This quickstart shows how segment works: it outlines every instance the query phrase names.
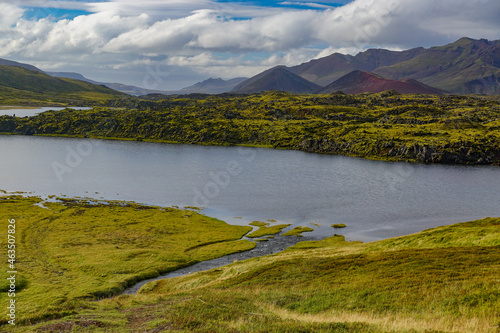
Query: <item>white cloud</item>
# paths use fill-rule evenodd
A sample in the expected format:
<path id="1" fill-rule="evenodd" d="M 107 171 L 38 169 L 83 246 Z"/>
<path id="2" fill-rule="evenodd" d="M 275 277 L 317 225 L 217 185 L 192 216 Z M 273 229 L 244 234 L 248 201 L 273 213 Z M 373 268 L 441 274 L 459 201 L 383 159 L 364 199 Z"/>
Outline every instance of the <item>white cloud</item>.
<path id="1" fill-rule="evenodd" d="M 17 21 L 21 18 L 24 13 L 24 10 L 14 5 L 7 3 L 0 2 L 0 32 L 7 30 L 17 23 Z"/>
<path id="2" fill-rule="evenodd" d="M 181 68 L 189 68 L 189 77 L 194 77 L 193 70 L 203 75 L 214 74 L 224 77 L 248 75 L 278 64 L 293 65 L 338 51 L 353 54 L 369 47 L 382 47 L 396 49 L 437 45 L 453 41 L 463 36 L 493 39 L 500 39 L 500 0 L 387 0 L 355 0 L 341 7 L 321 10 L 308 10 L 269 8 L 246 6 L 241 3 L 218 3 L 212 0 L 141 0 L 120 0 L 93 3 L 69 1 L 17 0 L 8 1 L 0 0 L 0 56 L 47 65 L 52 68 L 68 64 L 66 68 L 77 63 L 83 68 L 102 69 L 112 74 L 112 69 L 124 70 L 159 63 L 174 67 L 181 74 Z M 34 6 L 52 5 L 61 8 L 86 9 L 95 13 L 66 20 L 41 19 L 37 21 L 22 19 L 23 11 L 19 4 Z M 323 45 L 322 49 L 311 49 L 311 45 Z M 338 1 L 319 1 L 324 4 Z M 217 58 L 214 53 L 226 55 Z M 254 54 L 253 58 L 243 55 Z"/>

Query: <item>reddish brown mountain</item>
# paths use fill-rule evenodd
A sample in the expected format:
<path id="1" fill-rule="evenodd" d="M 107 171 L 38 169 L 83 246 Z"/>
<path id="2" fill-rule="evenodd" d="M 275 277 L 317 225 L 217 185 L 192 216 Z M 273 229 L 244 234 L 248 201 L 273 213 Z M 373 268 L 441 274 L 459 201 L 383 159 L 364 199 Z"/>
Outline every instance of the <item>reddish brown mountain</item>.
<path id="1" fill-rule="evenodd" d="M 347 74 L 320 90 L 318 93 L 323 94 L 329 94 L 338 91 L 348 94 L 369 93 L 377 93 L 389 90 L 394 90 L 402 94 L 442 94 L 444 91 L 426 85 L 413 79 L 393 80 L 387 79 L 372 73 L 356 70 Z"/>
<path id="2" fill-rule="evenodd" d="M 404 51 L 392 51 L 381 49 L 370 49 L 355 56 L 347 55 L 336 53 L 323 58 L 312 60 L 303 64 L 288 68 L 288 70 L 306 79 L 319 85 L 324 86 L 355 70 L 360 70 L 370 72 L 380 67 L 392 65 L 409 60 L 426 51 L 424 48 L 416 48 Z"/>

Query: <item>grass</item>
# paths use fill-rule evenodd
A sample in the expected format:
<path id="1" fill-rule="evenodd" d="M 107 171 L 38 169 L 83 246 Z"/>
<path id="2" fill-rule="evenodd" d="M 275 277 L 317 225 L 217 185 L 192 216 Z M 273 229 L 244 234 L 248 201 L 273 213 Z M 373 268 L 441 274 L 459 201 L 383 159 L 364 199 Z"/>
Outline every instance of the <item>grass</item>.
<path id="1" fill-rule="evenodd" d="M 342 223 L 340 224 L 332 224 L 331 227 L 336 228 L 345 228 L 346 226 L 346 225 Z"/>
<path id="2" fill-rule="evenodd" d="M 148 278 L 198 262 L 254 248 L 256 243 L 240 239 L 250 231 L 250 227 L 229 225 L 219 220 L 204 216 L 192 211 L 144 206 L 131 203 L 111 202 L 107 205 L 90 204 L 83 200 L 64 199 L 62 203 L 44 203 L 45 209 L 34 205 L 41 199 L 16 196 L 0 197 L 0 220 L 3 230 L 7 230 L 8 219 L 16 219 L 17 258 L 16 267 L 19 273 L 17 284 L 19 297 L 18 310 L 20 322 L 60 316 L 75 309 L 86 299 L 96 299 L 117 294 L 137 281 Z M 0 291 L 8 290 L 6 260 L 2 263 Z M 3 291 L 0 295 L 0 302 L 8 302 L 7 294 Z M 2 239 L 2 248 L 6 248 L 7 237 Z"/>
<path id="3" fill-rule="evenodd" d="M 15 328 L 3 326 L 0 331 L 17 332 L 57 332 L 65 330 L 75 332 L 151 332 L 155 331 L 214 332 L 467 332 L 475 333 L 498 332 L 500 326 L 500 218 L 490 218 L 426 230 L 416 234 L 368 243 L 346 242 L 343 236 L 337 235 L 318 241 L 301 242 L 278 254 L 236 262 L 227 266 L 176 278 L 155 281 L 144 285 L 137 296 L 124 295 L 95 301 L 87 293 L 108 281 L 118 281 L 121 276 L 109 271 L 129 269 L 128 274 L 142 272 L 139 266 L 147 260 L 147 268 L 161 264 L 151 253 L 162 255 L 161 265 L 181 265 L 188 261 L 207 256 L 217 249 L 230 252 L 235 248 L 220 247 L 227 244 L 247 244 L 238 240 L 250 228 L 232 226 L 202 216 L 192 211 L 168 210 L 131 204 L 125 207 L 121 204 L 91 207 L 69 200 L 62 204 L 50 204 L 51 212 L 33 206 L 37 199 L 4 198 L 0 218 L 16 218 L 21 237 L 18 267 L 27 280 L 19 294 L 20 304 L 40 304 L 34 291 L 44 288 L 45 297 L 59 303 L 45 303 L 31 324 L 27 321 Z M 253 225 L 268 228 L 267 222 L 255 221 Z M 28 305 L 18 311 L 29 314 Z M 60 244 L 74 243 L 67 249 Z M 141 223 L 139 216 L 147 219 L 147 223 Z M 154 237 L 142 237 L 146 233 Z"/>
<path id="4" fill-rule="evenodd" d="M 311 232 L 315 229 L 308 227 L 299 226 L 292 229 L 287 232 L 283 233 L 283 236 L 302 236 L 302 233 L 305 232 Z"/>
<path id="5" fill-rule="evenodd" d="M 152 289 L 145 291 L 147 295 L 169 295 L 174 300 L 179 294 L 201 297 L 214 294 L 228 298 L 230 293 L 237 294 L 256 307 L 255 312 L 262 313 L 270 319 L 294 321 L 298 323 L 364 323 L 354 332 L 373 331 L 420 332 L 496 332 L 500 327 L 500 286 L 498 282 L 500 271 L 500 218 L 487 219 L 432 229 L 413 235 L 370 243 L 346 242 L 343 236 L 333 236 L 322 241 L 302 242 L 277 255 L 237 263 L 210 273 L 170 280 L 159 281 Z M 198 284 L 192 292 L 183 282 L 189 279 L 191 284 L 205 277 L 205 286 Z M 282 333 L 289 330 L 281 328 Z M 218 327 L 225 327 L 223 322 Z"/>
<path id="6" fill-rule="evenodd" d="M 0 104 L 5 105 L 35 105 L 39 106 L 48 105 L 52 106 L 57 105 L 94 105 L 106 102 L 108 100 L 127 96 L 127 95 L 103 86 L 77 80 L 52 77 L 44 73 L 38 72 L 15 66 L 0 66 Z"/>
<path id="7" fill-rule="evenodd" d="M 284 229 L 291 225 L 292 224 L 283 224 L 271 226 L 269 226 L 270 224 L 271 223 L 258 221 L 254 221 L 249 224 L 258 227 L 258 229 L 254 231 L 247 235 L 246 236 L 250 238 L 257 238 L 262 237 L 268 235 L 274 235 L 279 233 Z M 268 239 L 263 239 L 266 240 Z"/>

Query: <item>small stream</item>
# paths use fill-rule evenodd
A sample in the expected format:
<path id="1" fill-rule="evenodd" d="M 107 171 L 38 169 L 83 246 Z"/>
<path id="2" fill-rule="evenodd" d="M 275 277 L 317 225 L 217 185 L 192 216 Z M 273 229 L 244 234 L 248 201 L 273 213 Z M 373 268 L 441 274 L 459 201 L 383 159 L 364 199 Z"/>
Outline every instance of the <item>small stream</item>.
<path id="1" fill-rule="evenodd" d="M 236 253 L 210 260 L 197 263 L 193 265 L 179 269 L 157 277 L 141 281 L 123 291 L 122 294 L 129 295 L 135 295 L 143 285 L 149 282 L 164 279 L 182 276 L 197 272 L 209 270 L 227 265 L 237 261 L 264 256 L 280 252 L 293 245 L 301 241 L 312 240 L 318 240 L 314 237 L 283 236 L 275 235 L 275 238 L 270 239 L 267 241 L 259 241 L 254 249 L 238 253 Z"/>

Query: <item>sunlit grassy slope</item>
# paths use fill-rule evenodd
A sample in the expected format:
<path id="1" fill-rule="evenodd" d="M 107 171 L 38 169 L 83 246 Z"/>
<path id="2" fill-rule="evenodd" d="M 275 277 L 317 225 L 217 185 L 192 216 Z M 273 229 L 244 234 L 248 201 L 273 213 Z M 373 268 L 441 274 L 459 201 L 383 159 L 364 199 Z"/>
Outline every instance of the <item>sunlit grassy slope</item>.
<path id="1" fill-rule="evenodd" d="M 0 197 L 0 229 L 5 231 L 0 243 L 5 260 L 1 260 L 0 281 L 0 304 L 6 304 L 9 300 L 7 293 L 7 224 L 9 219 L 15 219 L 17 287 L 17 313 L 19 322 L 60 316 L 71 313 L 91 300 L 116 294 L 134 282 L 198 262 L 253 248 L 255 243 L 241 239 L 252 227 L 233 226 L 212 218 L 204 216 L 192 211 L 169 208 L 148 207 L 131 203 L 90 204 L 84 201 L 66 200 L 62 203 L 44 203 L 45 208 L 35 205 L 41 199 L 16 197 Z M 1 322 L 6 322 L 6 317 L 2 316 Z"/>
<path id="2" fill-rule="evenodd" d="M 500 321 L 500 218 L 490 218 L 427 230 L 416 234 L 369 243 L 348 242 L 341 236 L 334 236 L 321 241 L 301 242 L 279 254 L 237 262 L 227 266 L 182 277 L 152 282 L 145 285 L 137 296 L 124 295 L 95 302 L 92 295 L 104 294 L 111 289 L 115 290 L 139 276 L 154 275 L 153 270 L 167 270 L 198 260 L 250 247 L 246 241 L 237 241 L 249 228 L 231 226 L 195 213 L 170 209 L 165 210 L 137 205 L 91 206 L 71 203 L 47 205 L 49 210 L 31 206 L 37 199 L 9 199 L 2 202 L 2 221 L 13 216 L 18 220 L 21 247 L 19 254 L 19 269 L 25 277 L 24 289 L 19 293 L 20 313 L 40 319 L 54 314 L 60 317 L 15 328 L 3 326 L 0 331 L 19 332 L 159 332 L 167 331 L 198 332 L 498 332 Z M 216 239 L 221 243 L 198 247 L 192 244 L 209 244 Z M 32 311 L 33 304 L 43 305 Z"/>
<path id="3" fill-rule="evenodd" d="M 101 85 L 97 85 L 82 81 L 70 79 L 52 77 L 44 73 L 14 66 L 0 66 L 0 104 L 7 105 L 75 105 L 90 104 L 94 105 L 112 98 L 123 97 L 127 95 Z"/>

